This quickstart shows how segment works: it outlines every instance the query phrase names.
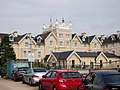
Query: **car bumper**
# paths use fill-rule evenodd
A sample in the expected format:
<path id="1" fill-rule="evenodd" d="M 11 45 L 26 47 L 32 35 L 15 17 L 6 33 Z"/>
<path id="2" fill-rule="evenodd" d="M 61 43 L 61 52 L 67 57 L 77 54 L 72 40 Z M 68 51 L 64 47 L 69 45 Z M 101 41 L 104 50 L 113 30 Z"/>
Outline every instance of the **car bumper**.
<path id="1" fill-rule="evenodd" d="M 32 78 L 32 84 L 38 84 L 39 82 L 39 78 Z"/>
<path id="2" fill-rule="evenodd" d="M 70 85 L 72 86 L 66 86 L 65 84 L 61 84 L 57 86 L 60 90 L 77 90 L 78 85 L 74 86 Z"/>

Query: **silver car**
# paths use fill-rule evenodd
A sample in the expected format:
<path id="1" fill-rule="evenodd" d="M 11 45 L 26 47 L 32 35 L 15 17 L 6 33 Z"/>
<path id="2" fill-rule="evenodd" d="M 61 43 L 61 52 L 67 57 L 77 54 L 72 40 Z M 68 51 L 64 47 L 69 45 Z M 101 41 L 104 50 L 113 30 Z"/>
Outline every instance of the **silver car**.
<path id="1" fill-rule="evenodd" d="M 27 69 L 29 70 L 25 72 L 27 73 L 23 75 L 22 81 L 23 85 L 25 83 L 29 83 L 29 85 L 38 84 L 39 81 L 42 77 L 44 75 L 48 72 L 47 71 L 45 68 L 29 68 L 31 69 Z"/>

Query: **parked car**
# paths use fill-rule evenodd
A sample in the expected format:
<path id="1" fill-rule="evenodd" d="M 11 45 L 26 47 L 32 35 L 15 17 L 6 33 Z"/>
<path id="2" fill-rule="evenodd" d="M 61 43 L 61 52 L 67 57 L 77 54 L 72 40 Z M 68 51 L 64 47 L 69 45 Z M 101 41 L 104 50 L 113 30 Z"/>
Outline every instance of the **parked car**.
<path id="1" fill-rule="evenodd" d="M 44 78 L 40 79 L 39 84 L 39 90 L 77 90 L 77 87 L 81 84 L 83 79 L 82 76 L 78 71 L 74 70 L 50 70 L 47 74 L 42 76 Z"/>
<path id="2" fill-rule="evenodd" d="M 95 70 L 97 71 L 93 71 L 89 73 L 83 81 L 83 85 L 82 85 L 82 83 L 80 87 L 84 87 L 83 86 L 84 84 L 84 86 L 86 89 L 87 90 L 120 90 L 120 71 L 116 70 Z M 81 90 L 83 89 L 78 89 Z"/>
<path id="3" fill-rule="evenodd" d="M 31 68 L 25 73 L 27 74 L 24 74 L 22 81 L 23 85 L 25 83 L 29 83 L 29 85 L 38 84 L 40 78 L 41 80 L 42 76 L 46 74 L 47 72 L 48 71 L 44 68 Z"/>
<path id="4" fill-rule="evenodd" d="M 22 80 L 23 75 L 24 75 L 29 68 L 30 67 L 17 67 L 12 71 L 11 75 L 11 79 L 15 81 L 18 80 Z"/>

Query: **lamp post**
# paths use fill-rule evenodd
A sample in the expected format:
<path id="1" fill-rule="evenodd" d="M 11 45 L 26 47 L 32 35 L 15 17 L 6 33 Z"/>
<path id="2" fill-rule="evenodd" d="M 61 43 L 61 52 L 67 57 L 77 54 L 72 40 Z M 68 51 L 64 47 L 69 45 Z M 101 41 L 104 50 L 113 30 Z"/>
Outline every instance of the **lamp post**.
<path id="1" fill-rule="evenodd" d="M 29 36 L 30 44 L 30 50 L 29 57 L 28 58 L 30 59 L 28 59 L 30 63 L 30 68 L 32 68 L 32 63 L 34 60 L 34 56 L 32 48 L 32 42 L 31 33 L 29 33 L 28 36 Z"/>

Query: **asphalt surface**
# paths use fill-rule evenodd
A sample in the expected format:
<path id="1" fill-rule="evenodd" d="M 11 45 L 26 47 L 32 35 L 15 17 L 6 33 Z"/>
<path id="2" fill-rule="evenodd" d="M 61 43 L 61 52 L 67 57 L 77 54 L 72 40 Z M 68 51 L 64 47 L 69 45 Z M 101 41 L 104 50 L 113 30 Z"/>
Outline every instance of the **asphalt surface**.
<path id="1" fill-rule="evenodd" d="M 18 81 L 16 82 L 9 79 L 4 79 L 0 77 L 0 90 L 38 90 L 38 86 L 30 86 L 27 84 L 22 84 L 22 82 Z"/>

